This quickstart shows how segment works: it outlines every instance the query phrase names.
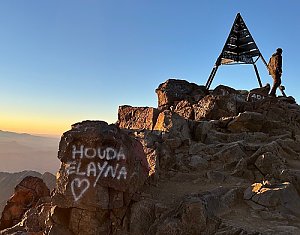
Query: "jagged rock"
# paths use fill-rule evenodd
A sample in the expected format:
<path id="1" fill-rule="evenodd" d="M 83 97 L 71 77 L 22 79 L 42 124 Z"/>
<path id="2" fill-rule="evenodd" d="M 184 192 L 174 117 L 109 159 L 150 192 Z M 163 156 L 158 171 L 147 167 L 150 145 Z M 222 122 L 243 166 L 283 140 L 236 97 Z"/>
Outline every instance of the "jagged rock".
<path id="1" fill-rule="evenodd" d="M 174 153 L 170 148 L 170 147 L 164 144 L 160 146 L 158 150 L 159 164 L 161 170 L 173 169 L 177 162 L 177 160 Z"/>
<path id="2" fill-rule="evenodd" d="M 246 142 L 255 143 L 261 143 L 266 141 L 270 138 L 267 134 L 260 132 L 246 132 L 227 134 L 229 133 L 224 133 L 224 131 L 220 131 L 213 129 L 212 129 L 207 133 L 206 138 L 204 143 L 207 144 L 231 143 L 240 141 L 242 140 Z"/>
<path id="3" fill-rule="evenodd" d="M 49 235 L 64 235 L 64 234 L 68 235 L 72 235 L 75 233 L 72 233 L 68 227 L 70 222 L 70 216 L 71 208 L 61 208 L 55 205 L 56 206 L 51 207 L 50 212 L 49 210 L 50 225 L 47 230 Z"/>
<path id="4" fill-rule="evenodd" d="M 219 220 L 211 216 L 210 212 L 207 210 L 206 203 L 201 197 L 195 196 L 187 196 L 183 200 L 178 207 L 171 211 L 164 214 L 161 218 L 157 219 L 153 225 L 149 228 L 148 234 L 166 235 L 169 234 L 173 235 L 182 234 L 211 234 L 215 231 L 219 224 Z"/>
<path id="5" fill-rule="evenodd" d="M 237 164 L 240 160 L 247 157 L 247 156 L 244 151 L 238 143 L 234 143 L 227 146 L 225 147 L 220 151 L 213 155 L 213 158 L 222 162 L 223 165 L 227 164 L 231 164 L 233 163 Z"/>
<path id="6" fill-rule="evenodd" d="M 50 192 L 43 180 L 37 177 L 27 176 L 15 187 L 15 191 L 11 198 L 8 201 L 2 213 L 2 216 L 0 220 L 0 230 L 5 230 L 3 229 L 9 228 L 15 225 L 20 222 L 23 216 L 28 209 L 35 207 L 37 203 L 41 198 L 50 196 Z"/>
<path id="7" fill-rule="evenodd" d="M 50 211 L 52 206 L 50 202 L 50 198 L 48 198 L 47 202 L 44 202 L 37 206 L 27 211 L 23 217 L 22 221 L 18 224 L 19 227 L 23 227 L 27 232 L 32 233 L 40 233 L 40 232 L 45 230 L 49 224 L 51 222 L 49 221 L 48 220 Z"/>
<path id="8" fill-rule="evenodd" d="M 189 139 L 191 138 L 191 134 L 187 120 L 186 120 L 180 116 L 178 114 L 168 110 L 165 110 L 159 114 L 154 130 L 157 130 L 162 131 L 167 133 L 169 137 L 176 137 L 184 139 Z"/>
<path id="9" fill-rule="evenodd" d="M 213 90 L 212 95 L 217 96 L 224 96 L 232 94 L 241 94 L 238 91 L 230 87 L 223 85 L 219 85 Z"/>
<path id="10" fill-rule="evenodd" d="M 194 133 L 194 137 L 196 141 L 199 141 L 204 143 L 206 140 L 207 136 L 211 131 L 211 130 L 215 129 L 214 127 L 214 123 L 210 121 L 200 121 L 195 128 Z"/>
<path id="11" fill-rule="evenodd" d="M 184 80 L 174 79 L 169 79 L 164 83 L 160 84 L 158 88 L 155 90 L 158 96 L 158 108 L 161 109 L 168 109 L 172 106 L 175 106 L 178 102 L 183 100 L 187 100 L 191 102 L 197 101 L 206 94 L 206 90 L 204 86 L 199 86 L 193 83 L 190 83 Z"/>
<path id="12" fill-rule="evenodd" d="M 185 100 L 183 100 L 179 102 L 176 106 L 174 110 L 174 112 L 178 114 L 184 118 L 187 119 L 192 119 L 193 121 L 194 117 L 194 111 L 192 105 L 189 101 Z"/>
<path id="13" fill-rule="evenodd" d="M 144 131 L 135 133 L 135 138 L 140 141 L 143 146 L 144 153 L 145 153 L 147 157 L 147 161 L 150 169 L 149 170 L 149 176 L 158 177 L 159 169 L 159 160 L 160 152 L 158 148 L 162 142 L 161 132 L 152 131 L 148 131 L 144 130 Z"/>
<path id="14" fill-rule="evenodd" d="M 56 177 L 52 174 L 48 172 L 46 172 L 43 174 L 33 171 L 24 171 L 20 172 L 11 173 L 5 172 L 0 172 L 0 216 L 5 206 L 7 201 L 14 192 L 14 188 L 27 176 L 32 176 L 41 178 L 44 182 L 51 192 L 54 188 L 56 184 Z"/>
<path id="15" fill-rule="evenodd" d="M 52 199 L 54 204 L 59 208 L 67 208 L 63 211 L 70 219 L 63 225 L 75 234 L 103 234 L 122 229 L 122 221 L 125 215 L 127 208 L 131 201 L 134 195 L 143 184 L 148 176 L 148 163 L 141 144 L 114 125 L 108 125 L 107 123 L 99 121 L 86 121 L 72 125 L 72 130 L 65 132 L 61 139 L 58 156 L 62 162 L 57 181 L 57 188 Z M 61 210 L 55 210 L 51 217 L 60 217 Z"/>
<path id="16" fill-rule="evenodd" d="M 43 235 L 48 232 L 48 228 L 53 224 L 51 223 L 53 222 L 49 221 L 49 217 L 52 206 L 50 201 L 51 201 L 50 197 L 44 197 L 39 200 L 36 206 L 31 208 L 27 210 L 22 219 L 19 223 L 10 228 L 0 231 L 0 234 L 3 235 L 17 234 L 21 233 L 22 234 Z M 56 235 L 59 235 L 59 233 L 56 233 Z"/>
<path id="17" fill-rule="evenodd" d="M 291 104 L 284 99 L 268 97 L 252 103 L 250 102 L 246 103 L 243 108 L 243 111 L 257 112 L 263 114 L 266 121 L 264 125 L 264 129 L 269 129 L 268 132 L 274 135 L 282 134 L 283 129 L 285 131 L 289 130 L 295 135 L 299 134 L 300 128 L 300 123 L 299 125 L 300 117 L 300 110 L 298 105 Z"/>
<path id="18" fill-rule="evenodd" d="M 267 175 L 269 174 L 273 176 L 274 177 L 279 178 L 279 176 L 282 172 L 282 171 L 286 169 L 284 162 L 276 155 L 273 154 L 269 152 L 266 152 L 258 157 L 255 163 L 255 165 L 263 175 Z"/>
<path id="19" fill-rule="evenodd" d="M 144 129 L 151 130 L 154 128 L 159 112 L 157 109 L 149 107 L 134 107 L 126 105 L 122 105 L 124 106 L 119 106 L 118 113 L 118 125 L 120 128 L 133 129 Z"/>
<path id="20" fill-rule="evenodd" d="M 231 95 L 219 96 L 209 95 L 200 100 L 198 103 L 193 105 L 194 110 L 195 114 L 195 119 L 196 121 L 207 120 L 217 120 L 223 117 L 227 117 L 234 116 L 238 115 L 240 103 L 244 102 L 244 99 L 239 96 L 241 95 L 229 94 Z"/>
<path id="21" fill-rule="evenodd" d="M 270 208 L 274 209 L 278 208 L 279 209 L 284 209 L 298 216 L 300 215 L 300 198 L 296 190 L 293 185 L 287 182 L 281 184 L 257 183 L 253 184 L 245 190 L 244 194 L 244 198 L 246 201 L 249 200 L 261 206 Z"/>
<path id="22" fill-rule="evenodd" d="M 250 90 L 250 91 L 247 97 L 247 101 L 253 102 L 264 99 L 264 98 L 268 96 L 270 89 L 270 85 L 268 82 L 264 87 L 258 88 L 257 88 Z"/>
<path id="23" fill-rule="evenodd" d="M 280 172 L 279 179 L 282 181 L 287 181 L 293 184 L 297 190 L 299 195 L 300 195 L 300 170 L 292 169 L 285 169 Z"/>
<path id="24" fill-rule="evenodd" d="M 244 158 L 242 158 L 236 165 L 234 170 L 233 170 L 231 175 L 248 179 L 248 180 L 253 181 L 255 177 L 252 171 L 248 169 L 247 160 Z"/>
<path id="25" fill-rule="evenodd" d="M 227 128 L 232 132 L 238 133 L 239 132 L 260 132 L 262 129 L 264 125 L 264 117 L 262 114 L 254 112 L 244 112 L 242 113 L 241 113 L 237 116 L 230 122 L 228 123 Z"/>
<path id="26" fill-rule="evenodd" d="M 154 222 L 157 216 L 156 217 L 155 208 L 155 202 L 152 200 L 147 199 L 149 200 L 142 200 L 133 204 L 131 208 L 130 227 L 130 234 L 132 235 L 136 235 L 147 234 L 148 231 L 150 227 Z"/>
<path id="27" fill-rule="evenodd" d="M 158 160 L 159 152 L 155 149 L 156 150 L 151 149 L 147 149 L 146 152 L 144 148 L 144 150 L 146 155 L 147 155 L 147 159 L 149 167 L 149 176 L 157 176 L 159 172 L 160 167 L 159 166 L 159 158 Z"/>
<path id="28" fill-rule="evenodd" d="M 276 158 L 279 158 L 281 162 L 285 162 L 286 160 L 280 155 L 284 154 L 284 151 L 278 142 L 280 141 L 272 141 L 272 142 L 262 145 L 259 149 L 252 154 L 247 160 L 248 165 L 251 164 L 255 164 L 256 160 L 263 154 L 268 153 L 270 153 L 276 156 Z"/>

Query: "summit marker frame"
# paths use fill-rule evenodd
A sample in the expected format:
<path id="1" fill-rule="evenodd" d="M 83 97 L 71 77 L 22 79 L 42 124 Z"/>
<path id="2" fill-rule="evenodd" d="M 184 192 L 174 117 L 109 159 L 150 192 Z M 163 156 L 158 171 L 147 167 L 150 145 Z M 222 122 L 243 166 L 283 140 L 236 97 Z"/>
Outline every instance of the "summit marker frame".
<path id="1" fill-rule="evenodd" d="M 222 50 L 221 53 L 217 59 L 205 86 L 207 90 L 208 90 L 213 80 L 220 65 L 237 64 L 253 64 L 254 68 L 260 88 L 262 85 L 259 73 L 256 64 L 256 63 L 260 57 L 267 68 L 267 64 L 266 62 L 248 29 L 240 13 L 239 12 L 236 16 L 228 37 Z"/>

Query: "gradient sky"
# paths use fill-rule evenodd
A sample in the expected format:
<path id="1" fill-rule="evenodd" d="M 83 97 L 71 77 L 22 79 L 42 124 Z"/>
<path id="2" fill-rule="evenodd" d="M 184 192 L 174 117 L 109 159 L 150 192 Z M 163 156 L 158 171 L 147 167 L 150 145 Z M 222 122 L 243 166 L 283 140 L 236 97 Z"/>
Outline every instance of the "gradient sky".
<path id="1" fill-rule="evenodd" d="M 277 1 L 271 0 L 254 0 L 250 1 L 232 0 L 179 1 L 175 0 L 121 0 L 110 1 L 82 0 L 62 1 L 28 0 L 24 1 L 6 0 L 0 2 L 0 27 L 1 31 L 0 44 L 0 129 L 21 132 L 60 135 L 76 122 L 88 119 L 93 120 L 103 120 L 113 124 L 117 119 L 118 105 L 128 104 L 134 106 L 158 106 L 155 91 L 159 84 L 170 78 L 181 78 L 201 85 L 205 84 L 216 59 L 221 51 L 237 13 L 240 12 L 260 50 L 267 61 L 277 47 L 283 47 L 283 83 L 286 87 L 286 93 L 295 97 L 298 102 L 300 97 L 298 90 L 300 75 L 299 69 L 300 41 L 300 1 L 296 0 Z M 236 89 L 251 89 L 258 86 L 252 64 L 238 66 L 221 66 L 211 87 L 213 88 L 220 84 L 228 85 Z M 272 83 L 272 79 L 267 73 L 263 63 L 259 60 L 258 65 L 263 83 Z"/>

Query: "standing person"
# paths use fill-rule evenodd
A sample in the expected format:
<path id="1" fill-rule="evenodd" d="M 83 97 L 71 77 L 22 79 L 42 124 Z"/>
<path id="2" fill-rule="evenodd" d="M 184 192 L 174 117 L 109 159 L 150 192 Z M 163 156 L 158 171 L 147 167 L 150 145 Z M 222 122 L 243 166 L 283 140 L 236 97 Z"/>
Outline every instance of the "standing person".
<path id="1" fill-rule="evenodd" d="M 270 96 L 276 97 L 276 89 L 280 86 L 281 82 L 282 68 L 282 50 L 281 48 L 277 48 L 276 51 L 277 52 L 273 54 L 269 61 L 268 66 L 269 73 L 272 77 L 274 82 L 273 81 L 273 86 L 270 93 Z"/>

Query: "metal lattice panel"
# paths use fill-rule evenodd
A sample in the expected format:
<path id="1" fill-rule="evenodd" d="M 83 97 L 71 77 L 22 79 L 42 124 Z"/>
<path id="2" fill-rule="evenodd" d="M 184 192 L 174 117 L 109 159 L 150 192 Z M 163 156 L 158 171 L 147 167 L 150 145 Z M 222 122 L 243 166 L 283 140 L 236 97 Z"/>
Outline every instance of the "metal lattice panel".
<path id="1" fill-rule="evenodd" d="M 255 63 L 260 57 L 267 67 L 267 64 L 256 44 L 239 12 L 235 18 L 234 22 L 224 46 L 221 53 L 216 61 L 215 65 L 210 75 L 206 84 L 206 88 L 209 89 L 217 70 L 220 65 L 233 64 L 253 64 L 254 68 L 260 87 L 263 87 L 259 75 L 258 70 Z"/>

